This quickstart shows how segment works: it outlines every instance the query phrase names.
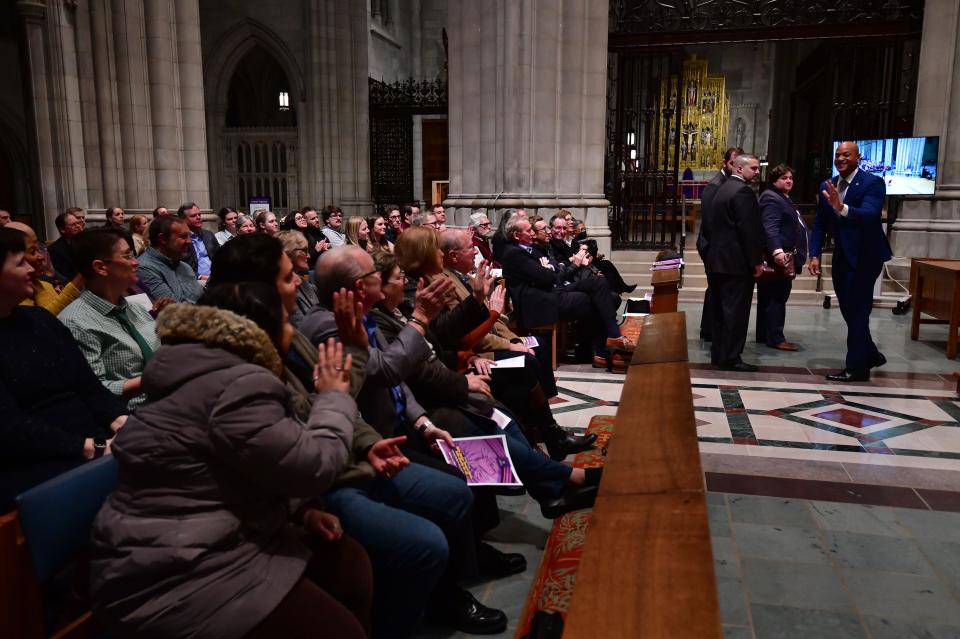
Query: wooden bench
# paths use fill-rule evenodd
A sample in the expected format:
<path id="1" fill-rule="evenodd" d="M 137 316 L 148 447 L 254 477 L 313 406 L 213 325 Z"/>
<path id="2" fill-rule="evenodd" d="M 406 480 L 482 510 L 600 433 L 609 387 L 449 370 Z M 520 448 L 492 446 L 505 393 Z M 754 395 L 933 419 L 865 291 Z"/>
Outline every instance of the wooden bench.
<path id="1" fill-rule="evenodd" d="M 685 319 L 683 312 L 646 316 L 624 385 L 597 501 L 594 508 L 564 630 L 564 638 L 633 637 L 663 637 L 718 638 L 722 636 L 702 470 L 700 464 L 687 358 Z"/>

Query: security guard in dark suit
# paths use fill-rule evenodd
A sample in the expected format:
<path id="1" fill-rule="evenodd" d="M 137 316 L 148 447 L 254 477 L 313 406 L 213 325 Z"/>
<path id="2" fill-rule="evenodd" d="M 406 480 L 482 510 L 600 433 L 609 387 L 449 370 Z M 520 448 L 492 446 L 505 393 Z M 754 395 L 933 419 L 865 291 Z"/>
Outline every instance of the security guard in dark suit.
<path id="1" fill-rule="evenodd" d="M 733 172 L 724 184 L 720 186 L 710 206 L 709 213 L 704 220 L 702 230 L 709 242 L 704 253 L 704 259 L 710 290 L 711 335 L 711 361 L 721 369 L 744 372 L 756 371 L 757 367 L 742 361 L 741 355 L 746 339 L 754 282 L 763 269 L 763 237 L 759 205 L 749 184 L 759 173 L 759 160 L 753 155 L 741 154 L 733 162 Z"/>

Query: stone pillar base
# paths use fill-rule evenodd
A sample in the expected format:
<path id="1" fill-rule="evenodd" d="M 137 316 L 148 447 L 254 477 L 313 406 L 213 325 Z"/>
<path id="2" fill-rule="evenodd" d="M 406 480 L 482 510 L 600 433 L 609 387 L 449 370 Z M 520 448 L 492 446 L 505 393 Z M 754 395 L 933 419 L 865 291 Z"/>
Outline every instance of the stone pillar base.
<path id="1" fill-rule="evenodd" d="M 907 200 L 902 203 L 900 213 L 891 231 L 891 244 L 895 255 L 909 257 L 927 257 L 947 259 L 960 259 L 960 199 L 938 197 L 927 200 Z"/>

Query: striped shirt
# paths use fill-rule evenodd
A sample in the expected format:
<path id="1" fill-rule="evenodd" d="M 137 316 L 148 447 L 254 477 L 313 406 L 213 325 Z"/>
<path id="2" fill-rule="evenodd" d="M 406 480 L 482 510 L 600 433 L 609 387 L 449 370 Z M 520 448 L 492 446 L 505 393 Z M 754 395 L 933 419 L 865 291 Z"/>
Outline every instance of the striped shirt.
<path id="1" fill-rule="evenodd" d="M 160 342 L 156 335 L 154 319 L 144 307 L 129 304 L 124 300 L 117 306 L 85 289 L 58 317 L 70 331 L 94 372 L 108 390 L 122 398 L 123 385 L 125 381 L 141 375 L 145 364 L 145 358 L 135 339 L 111 313 L 118 307 L 127 317 L 146 342 L 154 351 L 159 348 Z M 128 406 L 131 410 L 144 402 L 145 396 L 139 395 L 129 399 Z"/>

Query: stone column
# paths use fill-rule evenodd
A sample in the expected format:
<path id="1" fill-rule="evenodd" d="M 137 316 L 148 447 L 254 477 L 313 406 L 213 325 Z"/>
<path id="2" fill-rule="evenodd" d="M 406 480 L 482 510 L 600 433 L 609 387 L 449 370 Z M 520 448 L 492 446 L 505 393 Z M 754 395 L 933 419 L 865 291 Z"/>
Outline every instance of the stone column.
<path id="1" fill-rule="evenodd" d="M 120 148 L 124 183 L 123 208 L 153 208 L 157 200 L 154 150 L 151 117 L 144 9 L 143 1 L 112 0 L 111 4 L 117 91 L 117 101 L 121 139 Z"/>
<path id="2" fill-rule="evenodd" d="M 926 0 L 924 8 L 924 20 L 922 33 L 914 127 L 914 136 L 940 136 L 937 188 L 933 198 L 904 200 L 891 235 L 894 252 L 898 256 L 960 258 L 960 78 L 955 77 L 955 70 L 960 63 L 960 8 L 955 0 Z"/>
<path id="3" fill-rule="evenodd" d="M 298 106 L 302 168 L 300 175 L 301 204 L 325 205 L 332 202 L 340 205 L 346 214 L 370 215 L 372 211 L 369 151 L 368 62 L 367 38 L 368 30 L 366 3 L 331 0 L 312 0 L 310 7 L 310 48 L 307 66 L 308 79 L 302 102 Z"/>
<path id="4" fill-rule="evenodd" d="M 607 0 L 450 0 L 448 21 L 449 61 L 450 194 L 444 204 L 453 214 L 455 224 L 464 225 L 473 210 L 484 210 L 491 216 L 507 208 L 523 208 L 546 217 L 563 207 L 584 220 L 603 252 L 609 252 L 608 202 L 603 195 L 608 7 Z"/>
<path id="5" fill-rule="evenodd" d="M 150 112 L 151 116 L 154 166 L 156 171 L 157 203 L 171 207 L 182 198 L 184 173 L 181 151 L 182 143 L 178 105 L 180 97 L 176 56 L 179 51 L 176 42 L 174 6 L 173 0 L 152 0 L 145 3 L 147 73 L 149 81 Z"/>
<path id="6" fill-rule="evenodd" d="M 208 164 L 199 9 L 199 0 L 175 0 L 176 44 L 169 43 L 176 51 L 179 99 L 179 120 L 182 157 L 181 204 L 188 200 L 196 202 L 205 211 L 213 206 L 221 207 L 224 203 L 211 203 L 210 198 L 209 169 Z"/>

